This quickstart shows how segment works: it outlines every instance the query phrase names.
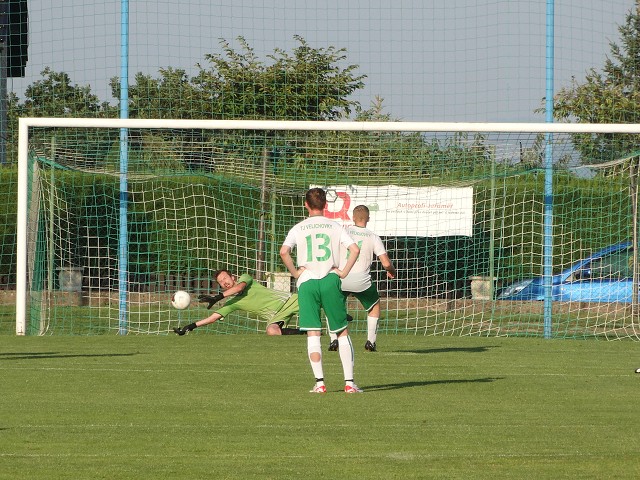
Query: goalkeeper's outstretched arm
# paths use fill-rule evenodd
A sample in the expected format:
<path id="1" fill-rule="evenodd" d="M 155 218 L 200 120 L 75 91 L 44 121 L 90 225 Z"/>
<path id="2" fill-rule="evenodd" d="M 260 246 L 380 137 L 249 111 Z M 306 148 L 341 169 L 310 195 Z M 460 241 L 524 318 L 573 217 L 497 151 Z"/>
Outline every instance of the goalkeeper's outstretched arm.
<path id="1" fill-rule="evenodd" d="M 232 284 L 234 285 L 215 295 L 200 295 L 198 298 L 201 303 L 208 303 L 207 309 L 211 309 L 215 303 L 216 303 L 227 297 L 239 294 L 247 287 L 247 282 L 241 282 L 235 283 L 235 278 Z M 172 330 L 177 334 L 181 336 L 199 327 L 213 323 L 224 317 L 216 311 L 208 317 L 182 327 L 176 327 Z"/>
<path id="2" fill-rule="evenodd" d="M 173 330 L 175 333 L 182 336 L 198 327 L 204 326 L 215 322 L 223 318 L 221 314 L 214 312 L 213 314 L 206 318 L 190 324 L 183 327 L 174 327 Z"/>
<path id="3" fill-rule="evenodd" d="M 184 335 L 198 327 L 212 323 L 213 323 L 223 317 L 218 312 L 214 312 L 214 313 L 205 319 L 197 321 L 182 327 L 174 327 L 173 331 L 180 336 Z M 208 303 L 207 309 L 210 309 L 216 303 L 224 298 L 224 293 L 219 293 L 213 296 L 209 295 L 201 295 L 198 297 L 199 301 L 204 303 Z"/>
<path id="4" fill-rule="evenodd" d="M 211 295 L 199 295 L 198 298 L 199 302 L 204 303 L 208 303 L 207 309 L 211 309 L 213 305 L 224 298 L 224 297 L 223 293 L 217 293 L 219 294 L 213 296 Z"/>
<path id="5" fill-rule="evenodd" d="M 239 282 L 233 286 L 215 295 L 200 295 L 198 298 L 200 302 L 204 303 L 208 303 L 207 309 L 211 309 L 214 304 L 227 297 L 239 294 L 246 288 L 247 284 L 246 282 Z"/>

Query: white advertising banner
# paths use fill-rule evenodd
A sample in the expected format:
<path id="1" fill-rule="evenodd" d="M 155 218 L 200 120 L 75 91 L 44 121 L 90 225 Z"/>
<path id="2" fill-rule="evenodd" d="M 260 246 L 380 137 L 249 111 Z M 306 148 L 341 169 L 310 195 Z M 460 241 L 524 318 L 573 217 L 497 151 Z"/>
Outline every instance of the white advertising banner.
<path id="1" fill-rule="evenodd" d="M 463 236 L 472 236 L 473 220 L 473 187 L 456 188 L 444 187 L 403 187 L 392 185 L 380 186 L 335 185 L 322 187 L 327 191 L 327 205 L 324 215 L 344 225 L 353 225 L 352 214 L 354 207 L 361 204 L 366 205 L 370 211 L 370 221 L 367 227 L 381 236 L 416 236 L 433 237 L 458 235 Z"/>

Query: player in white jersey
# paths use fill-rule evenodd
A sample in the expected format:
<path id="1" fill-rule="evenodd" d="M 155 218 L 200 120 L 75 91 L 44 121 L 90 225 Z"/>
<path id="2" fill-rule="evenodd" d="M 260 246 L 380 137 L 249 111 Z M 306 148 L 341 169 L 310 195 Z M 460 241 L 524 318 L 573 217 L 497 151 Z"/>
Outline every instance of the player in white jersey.
<path id="1" fill-rule="evenodd" d="M 324 382 L 320 336 L 322 331 L 321 308 L 327 317 L 329 331 L 337 335 L 339 354 L 343 368 L 345 383 L 344 391 L 349 394 L 362 392 L 354 382 L 353 375 L 354 360 L 352 343 L 348 333 L 347 315 L 344 296 L 341 289 L 341 281 L 350 271 L 357 259 L 359 249 L 354 241 L 339 224 L 323 216 L 323 212 L 326 204 L 326 192 L 320 188 L 312 188 L 305 194 L 305 204 L 309 217 L 295 225 L 289 232 L 280 250 L 282 261 L 293 277 L 297 279 L 299 311 L 299 329 L 307 332 L 307 352 L 316 381 L 311 393 L 325 393 L 327 390 Z M 350 257 L 340 270 L 340 245 L 350 252 Z M 296 268 L 291 253 L 295 246 L 298 264 Z"/>
<path id="2" fill-rule="evenodd" d="M 388 255 L 380 237 L 366 227 L 370 219 L 369 209 L 364 205 L 357 205 L 353 211 L 353 217 L 354 225 L 348 227 L 347 232 L 356 242 L 360 249 L 360 253 L 356 262 L 348 275 L 342 282 L 342 291 L 347 294 L 353 294 L 360 302 L 367 312 L 367 340 L 365 344 L 365 350 L 376 351 L 377 330 L 380 314 L 380 297 L 376 285 L 372 282 L 370 270 L 374 257 L 378 258 L 385 269 L 388 278 L 393 279 L 396 275 L 396 270 Z M 329 350 L 334 352 L 337 348 L 335 336 L 330 333 L 331 339 Z M 347 250 L 342 252 L 341 267 L 346 264 L 350 254 Z"/>

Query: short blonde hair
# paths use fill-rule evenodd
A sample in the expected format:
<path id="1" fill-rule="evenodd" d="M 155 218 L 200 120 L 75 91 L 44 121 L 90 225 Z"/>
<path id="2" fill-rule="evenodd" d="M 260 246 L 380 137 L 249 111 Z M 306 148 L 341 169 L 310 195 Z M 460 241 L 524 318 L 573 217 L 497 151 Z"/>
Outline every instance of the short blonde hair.
<path id="1" fill-rule="evenodd" d="M 370 213 L 368 207 L 364 205 L 359 205 L 354 208 L 353 213 L 353 217 L 354 221 L 366 221 L 369 219 L 369 215 Z"/>

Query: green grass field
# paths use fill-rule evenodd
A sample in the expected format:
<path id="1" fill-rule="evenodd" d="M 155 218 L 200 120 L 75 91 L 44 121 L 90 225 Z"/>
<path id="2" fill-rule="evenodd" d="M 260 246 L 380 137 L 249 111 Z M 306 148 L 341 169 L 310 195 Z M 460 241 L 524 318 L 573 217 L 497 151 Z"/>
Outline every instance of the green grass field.
<path id="1" fill-rule="evenodd" d="M 416 478 L 603 479 L 640 477 L 638 394 L 640 386 L 638 343 L 628 342 L 461 337 L 380 336 L 376 353 L 363 352 L 364 336 L 353 337 L 356 348 L 356 380 L 366 393 L 352 396 L 342 393 L 342 371 L 337 353 L 325 351 L 328 338 L 323 336 L 325 376 L 329 391 L 325 396 L 307 393 L 313 382 L 304 336 L 271 338 L 263 335 L 197 335 L 186 336 L 0 337 L 1 400 L 0 433 L 0 479 L 184 479 Z"/>

